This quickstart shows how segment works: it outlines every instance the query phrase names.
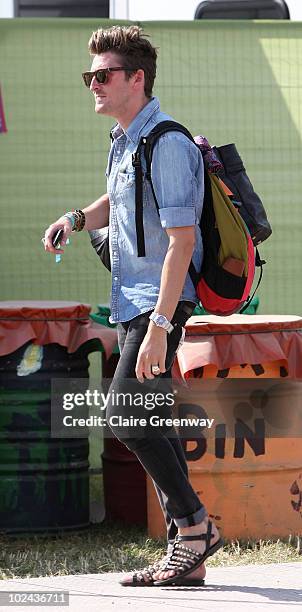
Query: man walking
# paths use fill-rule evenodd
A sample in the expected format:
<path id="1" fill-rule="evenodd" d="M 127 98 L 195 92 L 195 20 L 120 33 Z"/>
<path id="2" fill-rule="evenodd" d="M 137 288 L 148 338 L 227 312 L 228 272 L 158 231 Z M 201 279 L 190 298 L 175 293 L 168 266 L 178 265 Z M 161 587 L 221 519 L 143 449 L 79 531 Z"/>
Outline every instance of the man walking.
<path id="1" fill-rule="evenodd" d="M 90 71 L 83 74 L 84 82 L 94 96 L 96 114 L 113 116 L 118 121 L 112 132 L 112 143 L 107 166 L 107 193 L 82 211 L 68 212 L 48 228 L 45 234 L 45 249 L 50 252 L 62 252 L 52 246 L 52 238 L 59 228 L 64 229 L 63 246 L 72 230 L 95 229 L 109 225 L 112 280 L 111 301 L 111 321 L 117 323 L 120 358 L 113 380 L 115 390 L 124 390 L 127 380 L 135 378 L 143 387 L 144 380 L 155 387 L 159 381 L 170 376 L 175 355 L 183 337 L 184 325 L 198 301 L 188 270 L 191 258 L 196 269 L 200 269 L 202 260 L 202 241 L 198 225 L 202 210 L 203 194 L 203 160 L 198 148 L 179 132 L 170 132 L 161 136 L 154 148 L 152 163 L 152 181 L 159 209 L 157 209 L 149 180 L 143 179 L 143 208 L 145 247 L 145 257 L 138 257 L 135 215 L 135 175 L 132 158 L 141 137 L 148 134 L 157 123 L 172 118 L 160 111 L 159 100 L 151 95 L 156 72 L 156 51 L 138 26 L 123 27 L 114 26 L 93 32 L 89 42 L 89 51 L 93 58 Z M 139 436 L 123 431 L 121 427 L 111 426 L 113 433 L 135 454 L 153 480 L 167 524 L 168 550 L 162 563 L 137 572 L 124 578 L 121 584 L 136 586 L 175 584 L 180 585 L 201 584 L 205 574 L 204 561 L 223 544 L 217 529 L 208 518 L 206 510 L 189 483 L 187 466 L 183 450 L 175 429 L 160 428 L 153 436 L 148 426 Z M 109 403 L 107 407 L 107 420 L 119 412 L 119 407 Z M 163 407 L 163 414 L 170 416 L 169 407 Z"/>

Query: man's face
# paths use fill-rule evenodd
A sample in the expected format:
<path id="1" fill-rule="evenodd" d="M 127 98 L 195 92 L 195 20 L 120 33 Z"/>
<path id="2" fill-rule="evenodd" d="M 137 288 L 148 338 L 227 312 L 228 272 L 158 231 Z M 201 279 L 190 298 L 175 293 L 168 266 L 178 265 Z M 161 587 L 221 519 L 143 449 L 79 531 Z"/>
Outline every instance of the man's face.
<path id="1" fill-rule="evenodd" d="M 133 93 L 131 79 L 126 81 L 126 73 L 123 71 L 117 71 L 108 74 L 108 81 L 104 84 L 99 84 L 94 76 L 89 89 L 94 93 L 95 101 L 95 112 L 101 114 L 108 115 L 118 119 L 128 112 L 133 102 L 135 91 Z M 108 52 L 94 56 L 90 71 L 95 71 L 101 68 L 118 67 L 122 66 L 122 62 L 118 55 L 112 52 Z"/>

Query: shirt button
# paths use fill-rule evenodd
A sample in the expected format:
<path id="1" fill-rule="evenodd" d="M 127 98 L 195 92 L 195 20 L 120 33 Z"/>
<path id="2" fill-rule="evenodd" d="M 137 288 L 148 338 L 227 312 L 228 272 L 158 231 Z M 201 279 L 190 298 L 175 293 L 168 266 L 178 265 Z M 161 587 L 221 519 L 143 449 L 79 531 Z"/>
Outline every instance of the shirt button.
<path id="1" fill-rule="evenodd" d="M 119 277 L 114 277 L 114 281 L 115 279 L 117 282 L 118 278 Z"/>

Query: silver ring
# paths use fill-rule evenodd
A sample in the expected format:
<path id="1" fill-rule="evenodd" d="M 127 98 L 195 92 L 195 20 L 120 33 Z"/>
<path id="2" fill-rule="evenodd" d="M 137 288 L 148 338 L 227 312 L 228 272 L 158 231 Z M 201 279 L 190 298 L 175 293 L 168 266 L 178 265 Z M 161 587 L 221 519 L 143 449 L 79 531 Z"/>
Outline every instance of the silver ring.
<path id="1" fill-rule="evenodd" d="M 155 374 L 155 375 L 160 373 L 160 369 L 158 365 L 152 365 L 151 368 L 152 373 Z"/>

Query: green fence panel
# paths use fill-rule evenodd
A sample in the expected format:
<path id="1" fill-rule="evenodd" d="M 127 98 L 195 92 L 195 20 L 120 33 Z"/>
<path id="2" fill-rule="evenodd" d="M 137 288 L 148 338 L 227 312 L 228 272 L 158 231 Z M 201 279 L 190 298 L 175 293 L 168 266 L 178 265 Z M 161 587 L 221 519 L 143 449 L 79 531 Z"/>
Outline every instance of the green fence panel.
<path id="1" fill-rule="evenodd" d="M 101 265 L 92 248 L 87 233 L 73 236 L 60 264 L 55 264 L 54 257 L 44 253 L 40 241 L 46 227 L 67 209 L 84 207 L 106 190 L 104 173 L 109 145 L 109 130 L 114 120 L 95 115 L 93 97 L 81 83 L 81 72 L 91 66 L 87 46 L 91 32 L 98 27 L 114 23 L 92 19 L 0 19 L 0 80 L 7 131 L 0 134 L 1 229 L 2 269 L 1 299 L 65 299 L 89 302 L 94 306 L 109 299 L 110 275 Z M 269 21 L 212 21 L 189 22 L 147 22 L 144 27 L 159 50 L 158 71 L 154 93 L 160 97 L 162 109 L 187 126 L 194 134 L 203 133 L 213 145 L 236 142 L 256 190 L 261 194 L 274 234 L 261 248 L 261 255 L 267 262 L 259 292 L 262 313 L 299 313 L 301 292 L 301 217 L 300 194 L 301 102 L 302 24 L 297 22 Z"/>

